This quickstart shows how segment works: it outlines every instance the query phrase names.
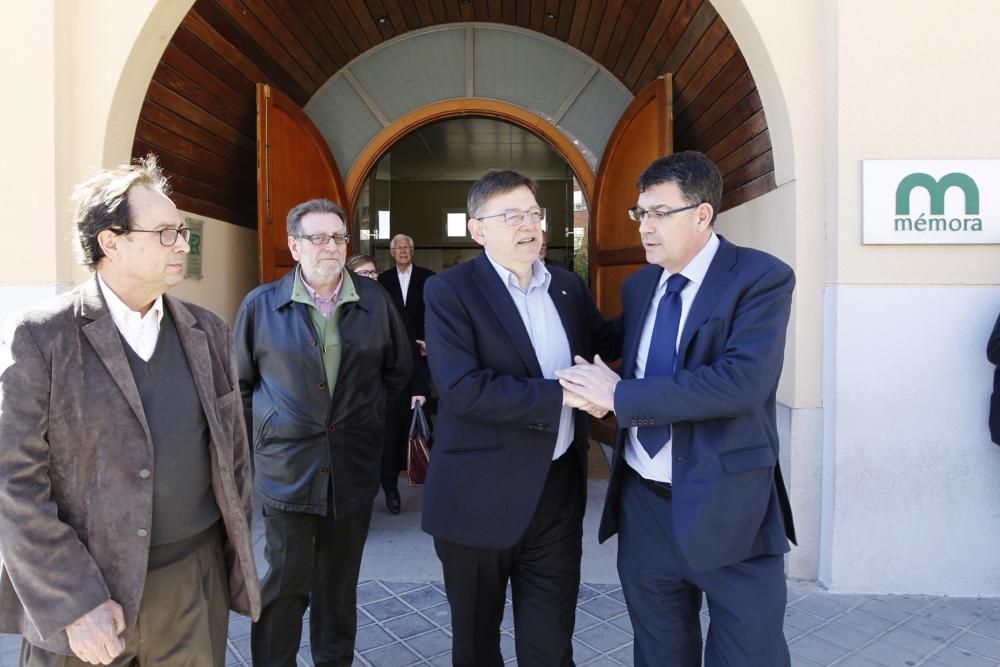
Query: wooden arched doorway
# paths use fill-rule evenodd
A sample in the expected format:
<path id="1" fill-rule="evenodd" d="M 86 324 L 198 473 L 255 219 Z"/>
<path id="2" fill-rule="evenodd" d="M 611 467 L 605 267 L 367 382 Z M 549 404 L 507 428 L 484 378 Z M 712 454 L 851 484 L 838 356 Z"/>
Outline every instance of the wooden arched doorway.
<path id="1" fill-rule="evenodd" d="M 492 118 L 521 127 L 547 142 L 567 163 L 579 183 L 592 212 L 590 223 L 590 277 L 599 308 L 610 317 L 620 312 L 619 287 L 626 276 L 645 263 L 634 225 L 626 225 L 624 211 L 635 202 L 635 183 L 641 170 L 654 159 L 672 151 L 671 78 L 667 76 L 654 79 L 635 99 L 618 121 L 596 175 L 571 139 L 542 117 L 508 102 L 475 98 L 449 100 L 425 106 L 402 116 L 385 128 L 363 149 L 344 179 L 326 143 L 303 111 L 288 97 L 266 84 L 258 84 L 258 224 L 261 281 L 274 280 L 293 266 L 281 222 L 296 202 L 323 195 L 343 203 L 347 211 L 353 211 L 365 181 L 372 169 L 397 141 L 422 127 L 448 119 L 470 116 Z"/>

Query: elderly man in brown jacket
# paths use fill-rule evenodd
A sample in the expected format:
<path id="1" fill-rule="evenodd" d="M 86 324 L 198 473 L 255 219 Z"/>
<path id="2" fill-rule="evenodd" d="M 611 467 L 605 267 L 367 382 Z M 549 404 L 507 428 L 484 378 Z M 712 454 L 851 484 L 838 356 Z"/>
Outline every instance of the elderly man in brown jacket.
<path id="1" fill-rule="evenodd" d="M 249 528 L 251 486 L 248 471 L 248 448 L 229 329 L 225 322 L 209 311 L 163 294 L 183 279 L 190 234 L 165 192 L 165 183 L 153 158 L 102 172 L 77 188 L 76 224 L 83 262 L 97 274 L 75 289 L 11 319 L 4 330 L 0 358 L 0 632 L 22 634 L 21 665 L 224 665 L 229 608 L 256 618 L 260 601 Z"/>

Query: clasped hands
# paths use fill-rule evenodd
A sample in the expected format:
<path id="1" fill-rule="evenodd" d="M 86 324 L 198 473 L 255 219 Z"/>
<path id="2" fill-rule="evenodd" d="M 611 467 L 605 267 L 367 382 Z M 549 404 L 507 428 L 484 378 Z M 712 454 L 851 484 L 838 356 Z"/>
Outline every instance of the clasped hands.
<path id="1" fill-rule="evenodd" d="M 563 404 L 587 412 L 598 419 L 603 417 L 614 408 L 614 394 L 616 385 L 621 379 L 619 375 L 605 364 L 598 354 L 592 364 L 579 355 L 574 358 L 574 366 L 555 372 L 563 389 Z"/>

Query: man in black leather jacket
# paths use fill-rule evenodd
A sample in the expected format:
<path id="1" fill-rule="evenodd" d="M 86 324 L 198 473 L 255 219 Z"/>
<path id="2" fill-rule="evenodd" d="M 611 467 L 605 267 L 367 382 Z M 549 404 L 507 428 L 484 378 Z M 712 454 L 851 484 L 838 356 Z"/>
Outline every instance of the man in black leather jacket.
<path id="1" fill-rule="evenodd" d="M 252 625 L 251 644 L 254 665 L 294 665 L 300 641 L 303 612 L 310 605 L 310 644 L 315 665 L 351 665 L 356 631 L 356 586 L 375 495 L 378 491 L 387 400 L 405 388 L 413 365 L 405 324 L 384 289 L 373 281 L 358 278 L 344 268 L 348 238 L 343 208 L 318 198 L 292 208 L 287 219 L 289 249 L 299 264 L 281 279 L 258 287 L 246 297 L 238 313 L 234 334 L 241 394 L 254 453 L 256 489 L 262 499 L 268 569 L 262 584 L 261 619 Z"/>

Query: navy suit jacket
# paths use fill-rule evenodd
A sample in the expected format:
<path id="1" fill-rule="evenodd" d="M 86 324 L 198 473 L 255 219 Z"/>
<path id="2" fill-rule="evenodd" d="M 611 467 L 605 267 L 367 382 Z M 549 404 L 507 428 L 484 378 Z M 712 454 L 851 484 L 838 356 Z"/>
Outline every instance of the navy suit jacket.
<path id="1" fill-rule="evenodd" d="M 775 404 L 794 285 L 792 269 L 769 254 L 731 244 L 720 237 L 721 243 L 691 307 L 679 343 L 674 376 L 634 379 L 636 353 L 649 306 L 663 269 L 652 264 L 629 277 L 623 285 L 624 337 L 622 380 L 615 391 L 615 409 L 619 427 L 613 469 L 599 535 L 602 542 L 617 531 L 621 485 L 625 465 L 623 451 L 630 426 L 672 424 L 672 516 L 679 545 L 689 565 L 697 571 L 711 570 L 759 555 L 787 553 L 788 539 L 795 540 L 790 507 L 779 467 Z"/>
<path id="2" fill-rule="evenodd" d="M 560 418 L 563 393 L 557 379 L 544 379 L 528 334 L 508 290 L 483 251 L 478 257 L 432 277 L 426 284 L 427 348 L 431 373 L 440 397 L 434 444 L 423 499 L 423 529 L 435 537 L 474 547 L 501 549 L 511 547 L 525 532 L 538 504 L 551 465 Z M 557 267 L 547 267 L 552 276 L 549 291 L 569 340 L 571 352 L 591 359 L 596 352 L 611 360 L 618 357 L 620 346 L 614 323 L 606 322 L 596 308 L 589 290 L 577 275 Z M 585 474 L 588 416 L 576 412 L 574 445 L 579 451 L 581 479 Z M 585 485 L 581 484 L 581 502 L 585 494 Z"/>
<path id="3" fill-rule="evenodd" d="M 408 333 L 412 340 L 425 340 L 425 303 L 424 290 L 427 279 L 436 274 L 429 269 L 413 265 L 407 293 L 407 300 L 404 306 L 398 272 L 394 264 L 390 269 L 379 274 L 378 281 L 387 290 L 403 317 Z"/>

